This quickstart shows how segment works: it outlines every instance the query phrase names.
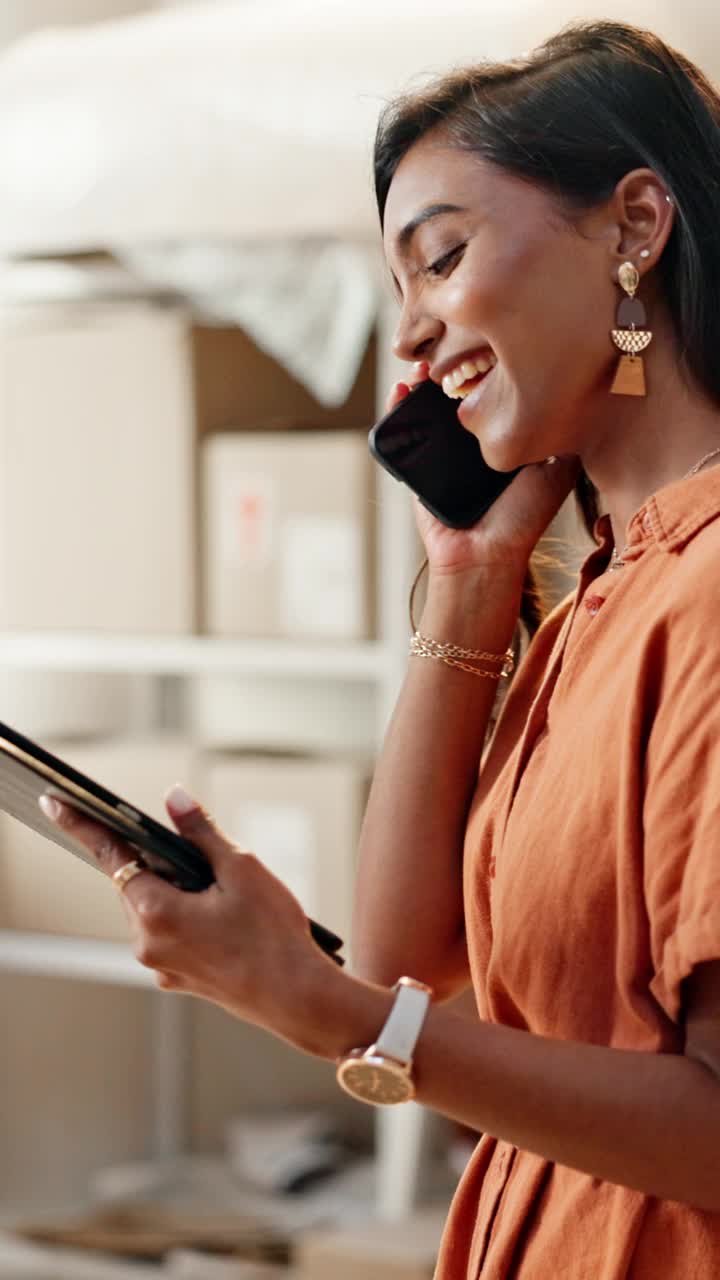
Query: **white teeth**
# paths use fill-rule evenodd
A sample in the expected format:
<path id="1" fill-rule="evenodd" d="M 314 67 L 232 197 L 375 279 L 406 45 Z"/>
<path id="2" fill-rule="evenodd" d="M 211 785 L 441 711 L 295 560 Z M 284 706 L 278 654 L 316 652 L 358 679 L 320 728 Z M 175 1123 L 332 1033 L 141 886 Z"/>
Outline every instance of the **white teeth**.
<path id="1" fill-rule="evenodd" d="M 480 355 L 473 360 L 467 360 L 462 362 L 442 379 L 442 386 L 445 394 L 452 398 L 463 399 L 469 392 L 470 388 L 465 388 L 465 384 L 479 375 L 486 373 L 496 365 L 498 359 L 492 351 L 486 354 Z"/>

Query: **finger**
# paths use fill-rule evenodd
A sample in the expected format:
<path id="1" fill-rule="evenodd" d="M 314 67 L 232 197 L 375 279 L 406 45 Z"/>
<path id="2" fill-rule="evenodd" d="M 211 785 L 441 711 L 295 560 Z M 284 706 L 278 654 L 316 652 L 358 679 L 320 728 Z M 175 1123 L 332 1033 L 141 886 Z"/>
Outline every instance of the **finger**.
<path id="1" fill-rule="evenodd" d="M 43 795 L 39 799 L 39 806 L 46 817 L 94 856 L 101 870 L 110 876 L 122 866 L 138 857 L 137 852 L 119 836 L 103 825 L 88 818 L 70 805 L 60 802 L 55 796 Z"/>
<path id="2" fill-rule="evenodd" d="M 237 859 L 238 848 L 222 834 L 200 803 L 179 784 L 175 784 L 166 795 L 165 802 L 168 813 L 179 833 L 205 853 L 216 872 L 221 871 L 230 858 Z"/>
<path id="3" fill-rule="evenodd" d="M 520 470 L 507 489 L 507 502 L 503 494 L 504 519 L 516 522 L 522 533 L 522 539 L 532 549 L 571 492 L 579 473 L 580 463 L 576 457 L 567 455 L 559 457 L 554 463 L 545 462 L 527 465 Z M 490 524 L 493 520 L 494 512 L 492 508 L 487 516 Z"/>
<path id="4" fill-rule="evenodd" d="M 385 405 L 385 412 L 390 413 L 400 403 L 405 399 L 410 392 L 410 387 L 405 383 L 399 381 L 393 388 L 386 400 Z"/>
<path id="5" fill-rule="evenodd" d="M 409 376 L 406 380 L 409 386 L 412 388 L 429 379 L 429 364 L 425 361 L 419 361 L 413 365 Z"/>
<path id="6" fill-rule="evenodd" d="M 138 850 L 99 822 L 95 822 L 68 804 L 64 804 L 55 796 L 41 795 L 38 804 L 46 817 L 91 854 L 102 872 L 111 878 L 121 868 L 134 861 L 142 864 L 142 856 Z M 165 884 L 149 870 L 145 869 L 123 886 L 118 886 L 124 900 L 136 908 L 139 897 L 146 897 L 150 886 L 153 894 L 162 886 L 172 892 L 172 886 Z"/>
<path id="7" fill-rule="evenodd" d="M 416 387 L 429 378 L 429 364 L 424 361 L 414 363 L 405 381 L 396 383 L 386 401 L 386 412 L 390 412 Z"/>

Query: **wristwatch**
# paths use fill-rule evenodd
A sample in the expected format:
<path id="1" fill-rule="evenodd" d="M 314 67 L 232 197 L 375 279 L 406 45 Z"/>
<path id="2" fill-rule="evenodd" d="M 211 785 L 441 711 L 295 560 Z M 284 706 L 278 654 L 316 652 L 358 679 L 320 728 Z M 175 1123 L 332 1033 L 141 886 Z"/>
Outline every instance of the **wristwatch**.
<path id="1" fill-rule="evenodd" d="M 394 987 L 396 998 L 391 1011 L 376 1041 L 366 1049 L 354 1049 L 339 1059 L 337 1067 L 337 1081 L 343 1089 L 358 1100 L 374 1105 L 391 1105 L 411 1100 L 415 1095 L 415 1087 L 412 1076 L 412 1057 L 432 996 L 432 988 L 408 977 L 401 977 Z"/>

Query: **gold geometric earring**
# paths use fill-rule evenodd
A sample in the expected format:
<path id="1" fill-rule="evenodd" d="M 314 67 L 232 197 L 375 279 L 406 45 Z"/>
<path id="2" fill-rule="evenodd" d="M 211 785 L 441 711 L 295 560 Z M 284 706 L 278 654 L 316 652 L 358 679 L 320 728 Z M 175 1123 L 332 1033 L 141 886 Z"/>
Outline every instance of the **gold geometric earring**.
<path id="1" fill-rule="evenodd" d="M 647 320 L 644 306 L 635 296 L 640 279 L 639 274 L 633 263 L 628 261 L 619 268 L 618 279 L 627 296 L 621 300 L 617 311 L 616 326 L 611 332 L 612 341 L 622 353 L 611 389 L 612 394 L 643 396 L 647 395 L 644 371 L 644 363 L 640 353 L 646 349 L 652 340 L 653 334 L 646 328 Z"/>

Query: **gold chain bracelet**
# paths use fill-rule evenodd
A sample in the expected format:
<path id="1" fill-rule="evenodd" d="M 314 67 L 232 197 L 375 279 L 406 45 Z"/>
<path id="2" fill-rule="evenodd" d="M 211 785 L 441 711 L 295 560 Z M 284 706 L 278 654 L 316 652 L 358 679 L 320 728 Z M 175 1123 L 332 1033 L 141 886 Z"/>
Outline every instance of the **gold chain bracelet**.
<path id="1" fill-rule="evenodd" d="M 424 636 L 416 630 L 411 637 L 409 652 L 413 656 L 430 658 L 442 661 L 446 664 L 485 678 L 496 679 L 508 678 L 513 672 L 515 667 L 515 658 L 512 649 L 508 649 L 502 654 L 497 654 L 464 648 L 450 643 L 443 643 Z M 475 662 L 492 662 L 501 664 L 498 671 L 489 671 L 470 665 Z"/>

